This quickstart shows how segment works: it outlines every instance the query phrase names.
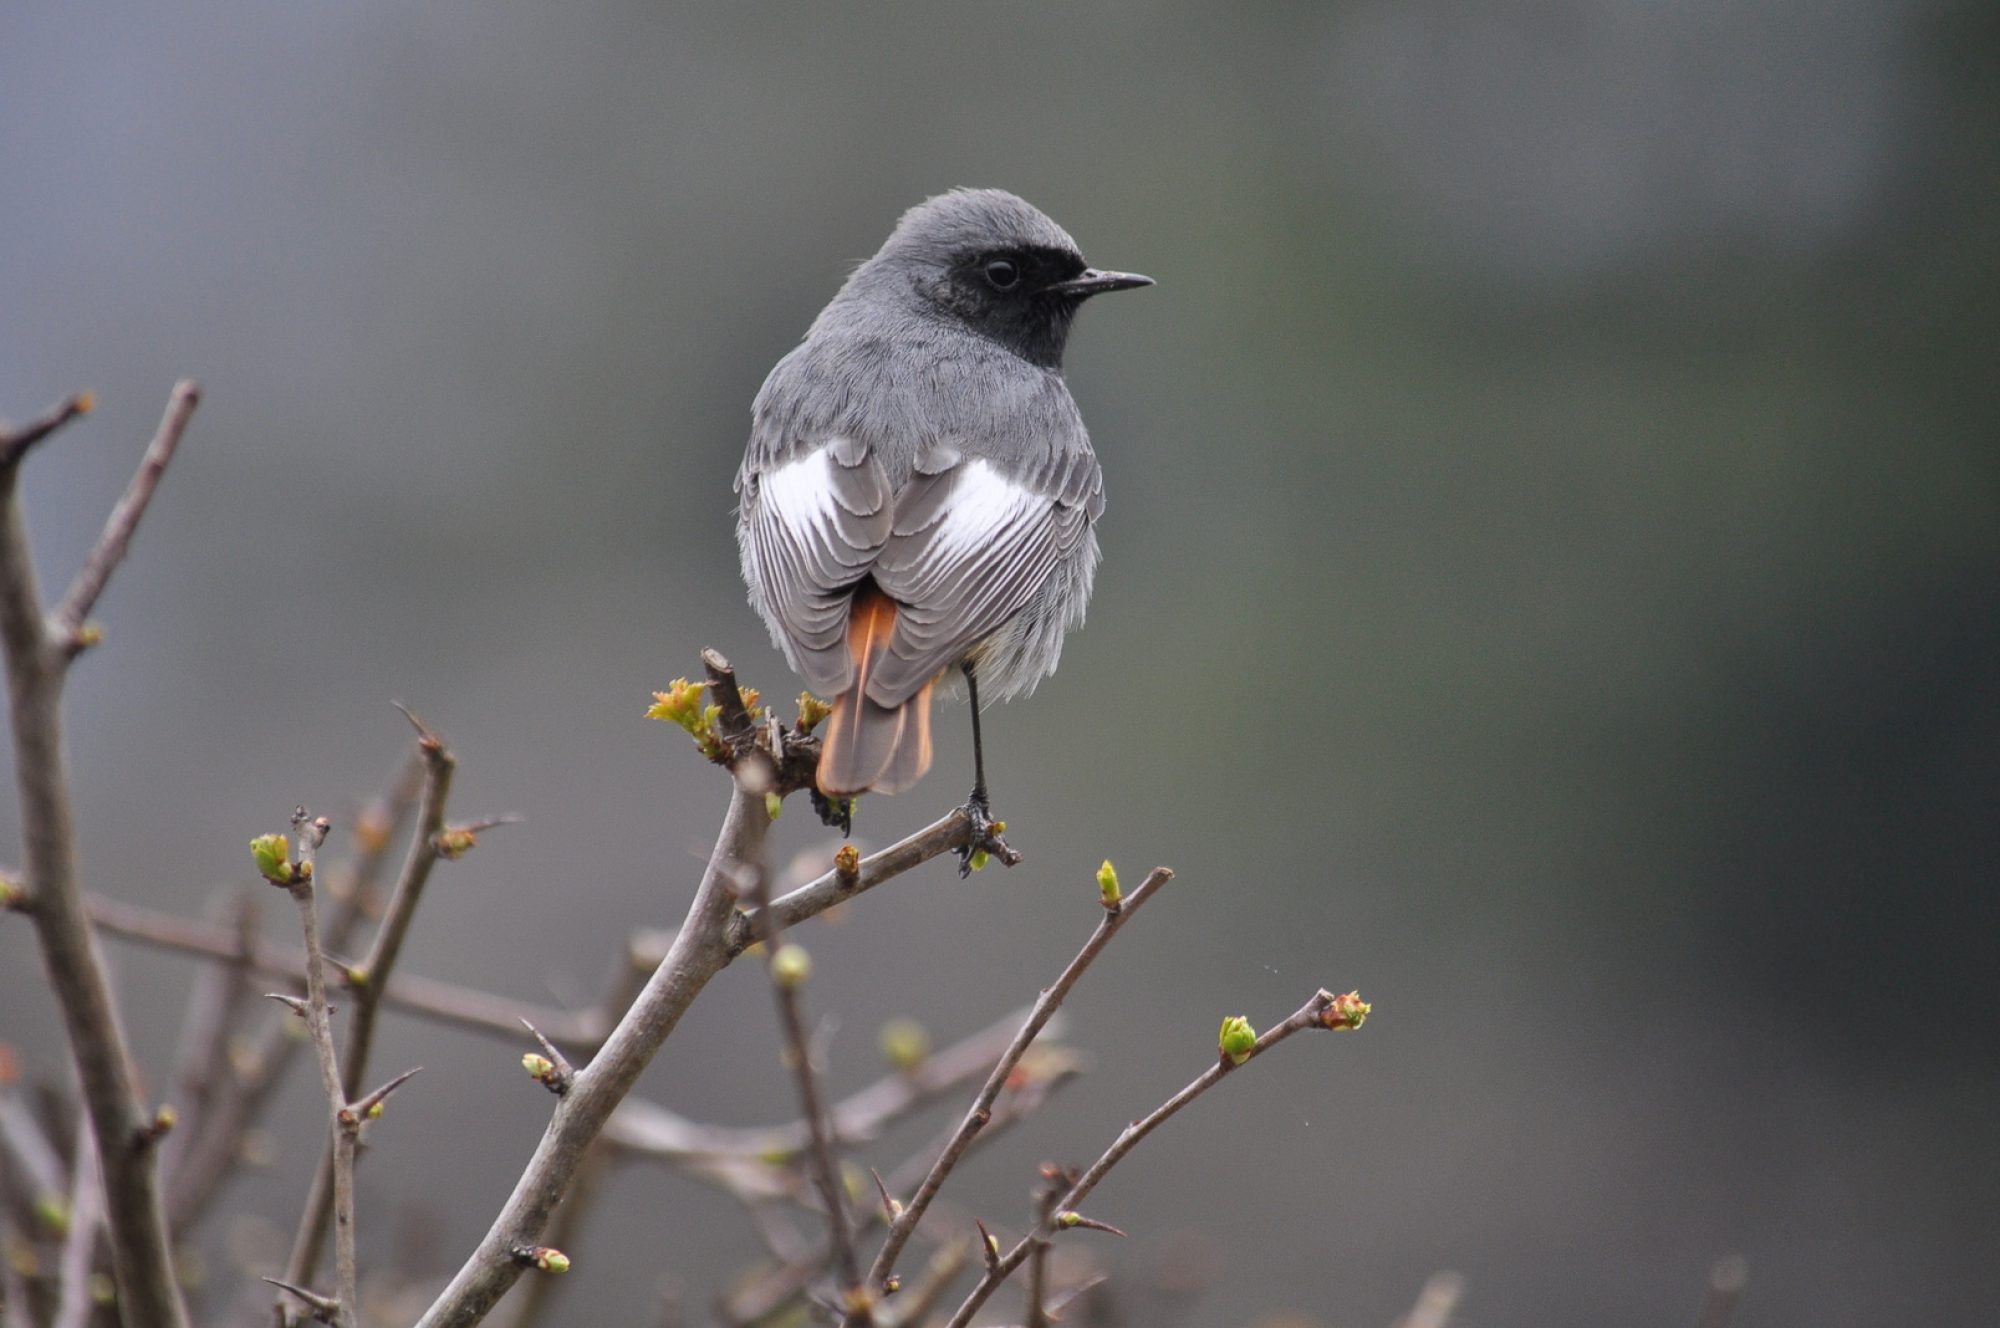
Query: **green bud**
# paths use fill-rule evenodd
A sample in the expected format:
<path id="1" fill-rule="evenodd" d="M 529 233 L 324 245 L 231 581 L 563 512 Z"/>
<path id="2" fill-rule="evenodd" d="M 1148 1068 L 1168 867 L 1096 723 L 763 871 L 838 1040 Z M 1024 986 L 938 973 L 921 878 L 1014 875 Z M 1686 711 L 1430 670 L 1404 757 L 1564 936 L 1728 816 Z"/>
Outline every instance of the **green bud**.
<path id="1" fill-rule="evenodd" d="M 918 1067 L 926 1060 L 931 1050 L 931 1039 L 924 1026 L 912 1018 L 896 1018 L 883 1025 L 879 1037 L 879 1045 L 884 1058 L 898 1070 L 909 1071 Z"/>
<path id="2" fill-rule="evenodd" d="M 1233 1016 L 1223 1020 L 1219 1037 L 1219 1050 L 1233 1065 L 1240 1065 L 1248 1058 L 1257 1041 L 1257 1032 L 1245 1017 Z"/>
<path id="3" fill-rule="evenodd" d="M 546 1083 L 555 1073 L 554 1063 L 546 1057 L 530 1051 L 522 1056 L 521 1063 L 529 1076 L 539 1082 Z"/>
<path id="4" fill-rule="evenodd" d="M 446 827 L 435 836 L 434 845 L 439 855 L 447 860 L 457 861 L 477 845 L 477 833 L 471 829 L 464 827 Z"/>
<path id="5" fill-rule="evenodd" d="M 1111 909 L 1118 907 L 1122 899 L 1122 893 L 1118 874 L 1110 859 L 1105 859 L 1099 869 L 1096 877 L 1104 907 Z"/>
<path id="6" fill-rule="evenodd" d="M 385 1102 L 377 1101 L 369 1106 L 364 1116 L 368 1120 L 376 1120 L 381 1118 L 385 1109 Z"/>
<path id="7" fill-rule="evenodd" d="M 987 851 L 983 848 L 973 850 L 969 862 L 970 869 L 974 872 L 982 871 L 987 865 L 990 859 Z"/>
<path id="8" fill-rule="evenodd" d="M 764 794 L 764 803 L 768 818 L 774 822 L 780 817 L 783 807 L 783 800 L 780 794 L 774 791 Z"/>
<path id="9" fill-rule="evenodd" d="M 785 989 L 794 989 L 804 984 L 810 977 L 812 968 L 810 956 L 804 948 L 796 943 L 786 942 L 781 944 L 771 958 L 770 965 L 774 980 Z"/>
<path id="10" fill-rule="evenodd" d="M 292 885 L 293 877 L 288 837 L 282 834 L 265 834 L 257 837 L 251 841 L 253 860 L 261 876 L 272 884 L 286 886 Z"/>
<path id="11" fill-rule="evenodd" d="M 110 1274 L 99 1271 L 91 1274 L 88 1280 L 88 1292 L 93 1304 L 100 1306 L 110 1306 L 116 1302 L 116 1283 Z"/>
<path id="12" fill-rule="evenodd" d="M 538 1247 L 534 1252 L 534 1266 L 541 1271 L 557 1274 L 567 1273 L 571 1265 L 568 1256 L 561 1251 L 551 1247 Z"/>

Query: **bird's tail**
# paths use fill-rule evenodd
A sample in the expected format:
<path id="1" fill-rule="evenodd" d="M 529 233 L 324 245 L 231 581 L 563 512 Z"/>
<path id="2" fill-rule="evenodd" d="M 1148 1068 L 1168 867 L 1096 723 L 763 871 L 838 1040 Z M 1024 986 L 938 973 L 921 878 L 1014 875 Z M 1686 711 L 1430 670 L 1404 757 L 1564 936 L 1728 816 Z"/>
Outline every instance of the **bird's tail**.
<path id="1" fill-rule="evenodd" d="M 853 685 L 837 699 L 826 723 L 816 781 L 821 792 L 830 797 L 848 797 L 865 792 L 898 793 L 916 782 L 930 767 L 932 755 L 930 710 L 933 683 L 926 683 L 907 703 L 887 708 L 870 699 L 867 692 L 871 674 L 885 652 L 895 625 L 897 608 L 893 600 L 869 584 L 858 593 L 850 609 L 848 644 L 854 667 Z"/>

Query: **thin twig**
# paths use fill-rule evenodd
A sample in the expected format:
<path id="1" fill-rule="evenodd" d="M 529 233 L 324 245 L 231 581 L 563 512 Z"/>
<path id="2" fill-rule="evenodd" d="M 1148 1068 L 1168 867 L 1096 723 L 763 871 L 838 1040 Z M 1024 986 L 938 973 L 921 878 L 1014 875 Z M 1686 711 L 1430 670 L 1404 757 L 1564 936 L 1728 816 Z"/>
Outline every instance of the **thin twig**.
<path id="1" fill-rule="evenodd" d="M 57 647 L 71 656 L 90 644 L 84 629 L 89 615 L 119 565 L 200 400 L 200 390 L 193 381 L 184 380 L 176 384 L 160 424 L 128 486 L 115 505 L 98 540 L 64 596 L 50 616 L 50 633 Z"/>
<path id="2" fill-rule="evenodd" d="M 897 1258 L 952 1170 L 957 1166 L 971 1140 L 989 1122 L 993 1104 L 1016 1065 L 1084 973 L 1122 927 L 1174 875 L 1170 869 L 1157 866 L 1133 892 L 1115 905 L 1107 907 L 1090 937 L 1052 985 L 1042 992 L 1024 1023 L 994 1067 L 961 1122 L 896 1222 L 892 1225 L 870 1269 L 867 1285 L 879 1289 L 893 1272 Z"/>
<path id="3" fill-rule="evenodd" d="M 1286 1020 L 1263 1033 L 1239 1062 L 1223 1054 L 1201 1075 L 1145 1117 L 1127 1126 L 1110 1146 L 1063 1195 L 1049 1216 L 1043 1219 L 1007 1253 L 990 1263 L 986 1273 L 951 1318 L 947 1328 L 965 1328 L 979 1308 L 1027 1257 L 1037 1241 L 1048 1239 L 1062 1223 L 1065 1214 L 1075 1212 L 1103 1178 L 1154 1130 L 1237 1068 L 1298 1032 L 1308 1029 L 1351 1027 L 1350 1023 L 1329 1021 L 1343 999 L 1322 990 Z"/>
<path id="4" fill-rule="evenodd" d="M 341 1081 L 338 1056 L 333 1038 L 312 881 L 314 854 L 324 834 L 301 807 L 292 819 L 299 838 L 298 859 L 289 892 L 299 911 L 306 958 L 306 1021 L 328 1101 L 328 1128 L 333 1154 L 333 1198 L 336 1253 L 336 1291 L 331 1309 L 309 1298 L 290 1280 L 267 1279 L 291 1294 L 308 1300 L 318 1314 L 330 1313 L 337 1328 L 355 1328 L 358 1303 L 358 1270 L 355 1251 L 353 1182 L 354 1136 L 342 1119 L 351 1114 Z"/>
<path id="5" fill-rule="evenodd" d="M 135 480 L 105 532 L 116 548 L 99 543 L 55 622 L 44 615 L 26 536 L 19 493 L 19 462 L 29 446 L 79 411 L 74 401 L 54 412 L 60 419 L 0 438 L 0 648 L 4 646 L 27 889 L 45 969 L 59 1007 L 98 1144 L 121 1304 L 130 1321 L 175 1328 L 187 1322 L 174 1272 L 155 1170 L 157 1148 L 138 1145 L 151 1118 L 134 1084 L 128 1045 L 83 905 L 60 713 L 63 681 L 82 632 L 71 624 L 70 609 L 88 611 L 119 559 L 159 475 Z M 176 386 L 141 475 L 162 453 L 170 455 L 199 395 L 191 382 Z"/>

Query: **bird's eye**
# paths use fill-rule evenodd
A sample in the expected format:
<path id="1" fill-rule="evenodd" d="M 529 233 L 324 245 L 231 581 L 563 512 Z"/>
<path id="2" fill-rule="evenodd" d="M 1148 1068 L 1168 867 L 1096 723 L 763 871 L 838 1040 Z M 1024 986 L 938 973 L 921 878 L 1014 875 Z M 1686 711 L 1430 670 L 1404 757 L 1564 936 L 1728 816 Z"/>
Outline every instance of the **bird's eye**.
<path id="1" fill-rule="evenodd" d="M 1017 284 L 1019 277 L 1017 265 L 1012 261 L 1005 259 L 992 259 L 985 264 L 984 274 L 989 284 L 997 290 L 1008 290 Z"/>

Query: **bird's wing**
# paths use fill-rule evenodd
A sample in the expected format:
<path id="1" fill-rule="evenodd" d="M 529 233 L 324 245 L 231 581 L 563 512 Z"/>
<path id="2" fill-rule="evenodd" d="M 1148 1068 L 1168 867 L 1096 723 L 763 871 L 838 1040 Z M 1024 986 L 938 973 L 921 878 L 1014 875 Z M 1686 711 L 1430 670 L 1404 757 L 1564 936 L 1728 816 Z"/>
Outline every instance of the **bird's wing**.
<path id="1" fill-rule="evenodd" d="M 884 706 L 899 705 L 1025 608 L 1050 576 L 1087 545 L 1091 525 L 1103 508 L 1101 470 L 1086 443 L 1005 468 L 947 446 L 934 446 L 919 459 L 910 481 L 894 496 L 893 522 L 872 570 L 877 583 L 899 606 L 888 654 L 870 671 L 870 698 Z"/>
<path id="2" fill-rule="evenodd" d="M 865 442 L 837 436 L 818 447 L 779 458 L 751 455 L 736 480 L 741 500 L 739 538 L 754 597 L 773 634 L 810 687 L 829 697 L 851 685 L 853 668 L 845 641 L 851 587 L 867 575 L 890 537 L 892 519 L 891 495 L 885 473 Z"/>

